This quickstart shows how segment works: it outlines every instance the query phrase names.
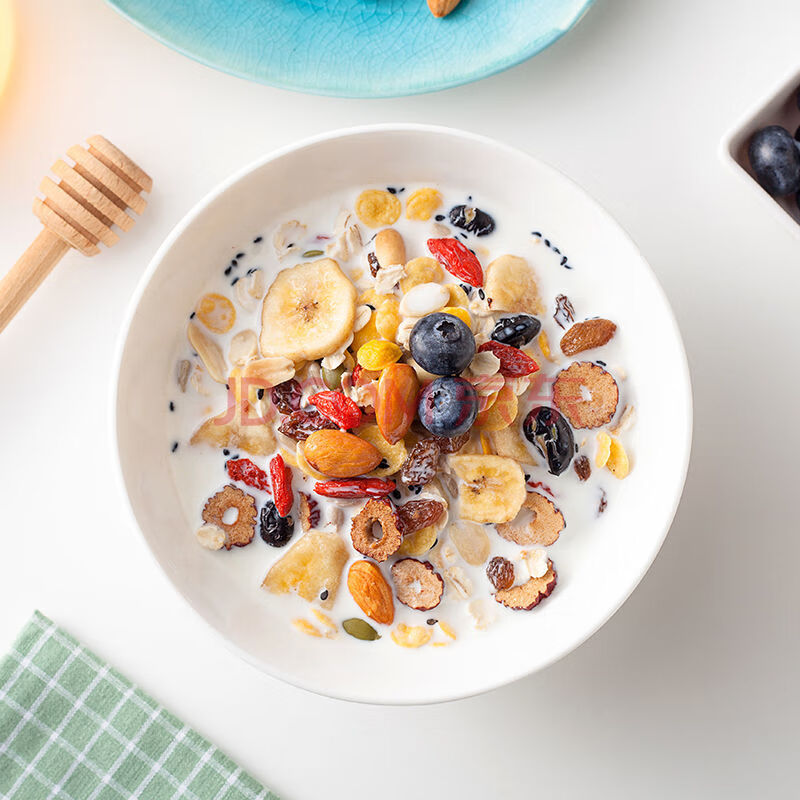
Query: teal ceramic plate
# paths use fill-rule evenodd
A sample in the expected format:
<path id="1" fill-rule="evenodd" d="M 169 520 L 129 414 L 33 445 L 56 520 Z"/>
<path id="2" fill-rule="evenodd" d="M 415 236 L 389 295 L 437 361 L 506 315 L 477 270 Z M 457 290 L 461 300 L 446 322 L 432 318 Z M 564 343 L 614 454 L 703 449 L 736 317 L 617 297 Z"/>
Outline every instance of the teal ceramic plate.
<path id="1" fill-rule="evenodd" d="M 198 61 L 235 75 L 287 89 L 320 94 L 357 97 L 387 97 L 433 91 L 467 83 L 511 67 L 543 50 L 567 32 L 589 8 L 594 0 L 465 0 L 445 19 L 434 19 L 423 0 L 108 0 L 117 10 L 155 38 Z"/>

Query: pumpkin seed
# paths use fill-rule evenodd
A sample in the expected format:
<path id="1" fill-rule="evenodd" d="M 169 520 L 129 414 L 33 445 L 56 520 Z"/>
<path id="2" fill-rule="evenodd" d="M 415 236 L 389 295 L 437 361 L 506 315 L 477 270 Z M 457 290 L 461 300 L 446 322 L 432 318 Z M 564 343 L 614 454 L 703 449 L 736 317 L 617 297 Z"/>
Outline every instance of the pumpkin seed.
<path id="1" fill-rule="evenodd" d="M 191 363 L 187 360 L 182 360 L 178 362 L 177 375 L 177 379 L 181 392 L 185 392 L 186 390 L 191 370 Z"/>
<path id="2" fill-rule="evenodd" d="M 303 258 L 307 258 L 316 257 L 324 255 L 323 251 L 318 249 L 306 250 L 302 255 Z"/>
<path id="3" fill-rule="evenodd" d="M 341 383 L 341 378 L 346 369 L 345 365 L 340 365 L 339 367 L 332 369 L 322 368 L 322 378 L 328 388 L 332 390 L 340 389 Z"/>
<path id="4" fill-rule="evenodd" d="M 350 635 L 359 640 L 373 641 L 381 638 L 375 629 L 367 622 L 359 618 L 350 618 L 342 622 L 343 629 Z"/>

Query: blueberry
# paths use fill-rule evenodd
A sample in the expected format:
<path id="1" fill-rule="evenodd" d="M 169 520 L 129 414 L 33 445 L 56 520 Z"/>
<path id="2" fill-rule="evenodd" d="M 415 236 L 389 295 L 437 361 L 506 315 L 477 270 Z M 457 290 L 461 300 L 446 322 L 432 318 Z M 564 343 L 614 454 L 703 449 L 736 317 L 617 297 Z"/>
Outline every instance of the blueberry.
<path id="1" fill-rule="evenodd" d="M 445 376 L 436 379 L 421 391 L 418 406 L 418 416 L 423 426 L 436 436 L 453 437 L 467 432 L 473 424 L 478 412 L 478 397 L 475 388 L 462 377 Z"/>
<path id="2" fill-rule="evenodd" d="M 455 375 L 466 369 L 475 354 L 476 348 L 474 337 L 469 327 L 456 316 L 450 314 L 438 312 L 422 317 L 414 326 L 409 337 L 409 344 L 412 357 L 424 370 L 436 375 Z"/>
<path id="3" fill-rule="evenodd" d="M 475 234 L 477 236 L 482 236 L 487 235 L 493 231 L 495 227 L 495 222 L 491 215 L 480 209 L 461 204 L 452 208 L 449 213 L 450 223 L 456 227 Z"/>
<path id="4" fill-rule="evenodd" d="M 800 152 L 790 133 L 781 126 L 773 125 L 756 132 L 751 139 L 748 150 L 748 154 L 751 166 L 760 184 L 772 195 L 781 196 L 800 191 Z"/>
<path id="5" fill-rule="evenodd" d="M 530 342 L 541 331 L 541 324 L 538 319 L 526 314 L 521 314 L 511 317 L 501 318 L 497 323 L 491 335 L 492 340 L 518 348 Z"/>
<path id="6" fill-rule="evenodd" d="M 565 419 L 556 409 L 545 406 L 539 406 L 532 409 L 526 417 L 523 424 L 523 431 L 526 438 L 535 446 L 542 456 L 546 458 L 550 473 L 554 475 L 559 475 L 565 471 L 571 462 L 575 452 L 574 436 L 571 428 Z"/>
<path id="7" fill-rule="evenodd" d="M 268 501 L 261 510 L 260 517 L 260 535 L 263 541 L 274 547 L 281 547 L 286 545 L 292 537 L 294 532 L 294 521 L 291 516 L 281 517 L 278 512 L 274 502 Z"/>

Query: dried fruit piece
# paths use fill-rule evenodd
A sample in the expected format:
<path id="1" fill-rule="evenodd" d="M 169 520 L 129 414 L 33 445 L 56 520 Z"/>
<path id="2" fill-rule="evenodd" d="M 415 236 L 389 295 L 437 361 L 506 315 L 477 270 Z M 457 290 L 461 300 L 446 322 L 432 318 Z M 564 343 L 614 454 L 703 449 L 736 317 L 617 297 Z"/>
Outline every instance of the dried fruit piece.
<path id="1" fill-rule="evenodd" d="M 288 550 L 284 556 L 271 567 L 264 580 L 262 586 L 272 593 L 285 594 L 294 591 L 301 597 L 310 602 L 317 600 L 323 592 L 327 592 L 326 599 L 320 603 L 324 607 L 332 606 L 337 594 L 343 568 L 348 559 L 348 550 L 343 540 L 335 533 L 319 531 L 310 531 L 304 535 Z"/>
<path id="2" fill-rule="evenodd" d="M 342 626 L 346 633 L 357 639 L 365 641 L 373 641 L 381 638 L 377 631 L 365 621 L 358 618 L 350 618 L 343 621 Z"/>
<path id="3" fill-rule="evenodd" d="M 497 455 L 510 458 L 522 464 L 536 465 L 536 461 L 533 455 L 523 440 L 520 431 L 520 427 L 518 423 L 488 433 L 493 452 Z"/>
<path id="4" fill-rule="evenodd" d="M 257 513 L 255 499 L 233 485 L 228 485 L 207 500 L 202 513 L 203 522 L 216 526 L 224 531 L 226 536 L 225 547 L 229 551 L 233 546 L 243 547 L 251 542 L 255 534 L 255 526 Z M 229 509 L 235 509 L 237 513 L 234 521 L 229 523 L 225 522 L 224 518 Z"/>
<path id="5" fill-rule="evenodd" d="M 497 532 L 501 537 L 518 545 L 535 545 L 549 546 L 557 541 L 561 532 L 566 527 L 563 515 L 550 499 L 537 492 L 528 493 L 521 507 L 531 514 L 521 513 L 520 517 L 512 522 L 497 525 Z"/>
<path id="6" fill-rule="evenodd" d="M 287 516 L 293 505 L 292 478 L 291 468 L 287 467 L 281 455 L 277 454 L 269 461 L 269 467 L 271 486 L 275 505 L 279 514 L 283 517 Z"/>
<path id="7" fill-rule="evenodd" d="M 409 196 L 406 202 L 406 217 L 411 220 L 428 221 L 432 215 L 442 204 L 442 197 L 439 191 L 430 187 L 425 187 L 412 192 Z M 446 0 L 454 6 L 458 3 L 451 0 Z M 439 16 L 435 12 L 434 16 Z"/>
<path id="8" fill-rule="evenodd" d="M 395 195 L 383 190 L 372 189 L 363 191 L 356 200 L 355 211 L 359 218 L 365 225 L 375 228 L 394 224 L 400 216 L 402 209 L 400 201 Z"/>
<path id="9" fill-rule="evenodd" d="M 202 361 L 210 377 L 218 383 L 225 384 L 227 380 L 227 363 L 219 345 L 214 341 L 194 322 L 190 322 L 187 327 L 187 337 L 191 345 Z"/>
<path id="10" fill-rule="evenodd" d="M 319 638 L 323 637 L 318 628 L 308 621 L 302 618 L 297 618 L 292 620 L 292 624 L 296 629 L 305 634 L 314 637 Z"/>
<path id="11" fill-rule="evenodd" d="M 545 308 L 540 296 L 534 271 L 525 259 L 512 255 L 502 255 L 491 262 L 487 267 L 485 293 L 491 300 L 491 310 L 496 311 L 504 311 L 514 313 L 524 313 L 532 315 L 541 315 Z"/>
<path id="12" fill-rule="evenodd" d="M 381 464 L 369 474 L 373 477 L 380 478 L 395 474 L 402 466 L 407 457 L 407 450 L 402 439 L 392 445 L 385 439 L 377 424 L 369 423 L 360 427 L 356 432 L 358 436 L 376 447 L 382 457 Z"/>
<path id="13" fill-rule="evenodd" d="M 250 460 L 242 458 L 226 460 L 226 469 L 230 478 L 233 480 L 242 482 L 249 486 L 269 493 L 271 490 L 267 474 Z"/>
<path id="14" fill-rule="evenodd" d="M 199 544 L 205 548 L 214 551 L 221 549 L 225 545 L 226 539 L 225 531 L 213 524 L 205 524 L 198 529 L 196 533 L 196 537 Z"/>
<path id="15" fill-rule="evenodd" d="M 591 475 L 591 465 L 588 458 L 584 455 L 579 455 L 574 460 L 573 466 L 576 473 L 581 481 L 586 481 Z"/>
<path id="16" fill-rule="evenodd" d="M 560 343 L 561 350 L 565 355 L 569 356 L 607 344 L 614 335 L 617 326 L 607 319 L 597 318 L 578 323 L 572 326 L 563 336 Z"/>
<path id="17" fill-rule="evenodd" d="M 597 449 L 595 457 L 595 466 L 599 469 L 603 468 L 608 462 L 611 451 L 611 437 L 606 431 L 599 431 L 596 438 L 597 445 Z"/>
<path id="18" fill-rule="evenodd" d="M 515 576 L 514 565 L 507 559 L 501 556 L 495 556 L 488 564 L 486 568 L 486 574 L 492 584 L 496 590 L 503 590 L 508 589 L 514 584 Z"/>
<path id="19" fill-rule="evenodd" d="M 355 602 L 368 617 L 381 624 L 391 624 L 394 619 L 394 603 L 391 589 L 377 566 L 370 561 L 362 560 L 352 564 L 349 570 L 347 581 L 348 588 Z"/>
<path id="20" fill-rule="evenodd" d="M 461 520 L 451 526 L 449 530 L 449 536 L 459 553 L 466 563 L 476 567 L 485 563 L 489 555 L 490 549 L 489 537 L 482 526 L 465 520 Z"/>
<path id="21" fill-rule="evenodd" d="M 229 348 L 229 361 L 233 364 L 239 366 L 243 366 L 249 361 L 256 358 L 258 354 L 258 338 L 254 330 L 249 329 L 238 332 L 232 339 Z"/>
<path id="22" fill-rule="evenodd" d="M 396 485 L 393 481 L 374 478 L 346 479 L 317 482 L 314 489 L 316 493 L 322 496 L 344 499 L 377 498 L 385 497 L 395 490 Z"/>
<path id="23" fill-rule="evenodd" d="M 302 394 L 302 388 L 299 382 L 294 379 L 290 379 L 272 387 L 270 391 L 270 395 L 271 401 L 276 407 L 281 414 L 288 415 L 300 409 Z"/>
<path id="24" fill-rule="evenodd" d="M 405 535 L 401 545 L 396 552 L 396 555 L 411 556 L 419 556 L 428 552 L 435 544 L 437 540 L 439 532 L 439 526 L 435 524 L 418 530 L 413 533 Z"/>
<path id="25" fill-rule="evenodd" d="M 430 627 L 422 626 L 410 626 L 400 622 L 397 627 L 391 632 L 391 637 L 394 642 L 400 646 L 408 648 L 418 648 L 428 643 L 433 636 L 433 632 Z"/>
<path id="26" fill-rule="evenodd" d="M 444 503 L 429 499 L 410 500 L 398 508 L 397 511 L 400 522 L 400 527 L 404 535 L 408 535 L 434 524 L 440 519 L 446 509 Z"/>
<path id="27" fill-rule="evenodd" d="M 407 293 L 412 287 L 425 283 L 441 283 L 444 279 L 444 271 L 439 263 L 436 259 L 429 257 L 419 257 L 411 260 L 405 265 L 405 277 L 400 280 L 400 288 L 403 293 Z"/>
<path id="28" fill-rule="evenodd" d="M 619 479 L 624 479 L 629 474 L 630 466 L 628 456 L 624 448 L 619 440 L 612 437 L 610 447 L 610 453 L 605 466 Z"/>
<path id="29" fill-rule="evenodd" d="M 450 209 L 449 216 L 450 221 L 453 226 L 474 234 L 479 237 L 490 234 L 495 229 L 495 222 L 491 215 L 484 211 L 478 208 L 461 204 Z"/>
<path id="30" fill-rule="evenodd" d="M 542 577 L 536 578 L 532 577 L 524 584 L 500 591 L 495 594 L 495 600 L 502 605 L 515 610 L 530 610 L 551 594 L 557 583 L 557 574 L 551 561 L 548 561 L 548 570 Z"/>
<path id="31" fill-rule="evenodd" d="M 437 573 L 429 562 L 424 562 L 411 558 L 403 558 L 395 563 L 391 569 L 391 574 L 398 600 L 405 605 L 416 610 L 429 610 L 439 605 L 444 589 L 444 583 L 442 577 Z"/>
<path id="32" fill-rule="evenodd" d="M 441 449 L 437 440 L 433 438 L 426 438 L 416 444 L 411 451 L 401 471 L 400 479 L 406 486 L 420 486 L 427 485 L 437 474 Z"/>
<path id="33" fill-rule="evenodd" d="M 527 440 L 536 446 L 541 455 L 546 458 L 551 474 L 560 475 L 567 469 L 575 453 L 575 445 L 572 430 L 562 415 L 555 409 L 545 406 L 540 406 L 532 409 L 526 417 L 523 424 L 523 431 Z"/>
<path id="34" fill-rule="evenodd" d="M 274 547 L 281 547 L 286 545 L 292 537 L 294 532 L 294 521 L 292 517 L 287 515 L 281 515 L 274 502 L 269 501 L 261 508 L 260 519 L 260 537 L 266 543 Z"/>
<path id="35" fill-rule="evenodd" d="M 379 336 L 388 340 L 394 340 L 401 321 L 399 310 L 399 300 L 395 297 L 386 297 L 376 309 L 375 316 L 375 327 Z"/>
<path id="36" fill-rule="evenodd" d="M 455 238 L 443 238 L 441 239 L 428 239 L 427 244 L 430 251 L 450 274 L 472 286 L 477 287 L 483 286 L 484 278 L 482 268 L 478 259 L 465 245 Z"/>
<path id="37" fill-rule="evenodd" d="M 489 340 L 478 347 L 478 352 L 491 352 L 500 360 L 499 373 L 506 377 L 520 377 L 532 374 L 539 370 L 539 366 L 536 361 L 518 348 L 493 340 Z"/>
<path id="38" fill-rule="evenodd" d="M 376 424 L 385 440 L 392 445 L 399 443 L 409 430 L 415 417 L 419 384 L 416 373 L 411 365 L 395 363 L 388 366 L 382 373 L 378 383 L 375 405 Z"/>
<path id="39" fill-rule="evenodd" d="M 300 493 L 299 500 L 299 516 L 303 532 L 307 532 L 318 527 L 320 520 L 320 512 L 318 502 L 305 493 Z"/>
<path id="40" fill-rule="evenodd" d="M 389 228 L 380 231 L 376 236 L 374 241 L 375 251 L 375 255 L 381 268 L 386 268 L 393 265 L 405 265 L 406 261 L 406 248 L 401 234 L 393 229 Z"/>
<path id="41" fill-rule="evenodd" d="M 555 360 L 552 355 L 548 337 L 545 331 L 541 331 L 538 336 L 537 342 L 542 354 L 548 361 L 555 362 Z"/>
<path id="42" fill-rule="evenodd" d="M 314 431 L 327 430 L 337 430 L 337 424 L 316 411 L 300 410 L 291 412 L 281 423 L 278 428 L 279 432 L 296 441 L 305 441 Z"/>
<path id="43" fill-rule="evenodd" d="M 350 478 L 365 474 L 376 468 L 382 460 L 380 453 L 373 445 L 352 434 L 336 430 L 320 430 L 312 432 L 304 443 L 304 456 L 313 468 L 326 475 L 336 478 Z"/>
<path id="44" fill-rule="evenodd" d="M 566 329 L 568 325 L 574 321 L 574 308 L 571 302 L 567 296 L 563 294 L 556 295 L 556 310 L 553 316 L 555 321 L 562 329 Z"/>
<path id="45" fill-rule="evenodd" d="M 317 408 L 323 415 L 337 424 L 343 430 L 355 429 L 362 421 L 362 412 L 355 402 L 339 391 L 326 390 L 315 394 L 309 398 L 309 402 Z"/>
<path id="46" fill-rule="evenodd" d="M 380 499 L 372 499 L 367 502 L 362 510 L 352 519 L 351 536 L 353 547 L 362 554 L 379 562 L 384 561 L 398 549 L 402 541 L 402 535 L 399 518 L 390 500 L 385 497 Z M 382 531 L 381 538 L 376 540 L 373 535 L 373 525 L 378 523 Z"/>
<path id="47" fill-rule="evenodd" d="M 576 362 L 560 372 L 553 385 L 553 395 L 554 403 L 575 428 L 596 428 L 608 423 L 613 417 L 616 411 L 619 398 L 619 391 L 616 381 L 608 372 L 598 365 L 588 362 Z"/>
<path id="48" fill-rule="evenodd" d="M 391 364 L 397 362 L 402 355 L 402 350 L 394 342 L 378 339 L 374 339 L 363 344 L 357 351 L 357 359 L 359 364 L 365 369 L 378 372 L 384 369 Z"/>
<path id="49" fill-rule="evenodd" d="M 493 455 L 455 455 L 449 457 L 449 462 L 456 475 L 461 479 L 459 486 L 459 497 L 461 518 L 483 523 L 501 523 L 510 521 L 517 515 L 526 497 L 525 481 L 523 472 L 519 464 L 513 460 Z"/>
<path id="50" fill-rule="evenodd" d="M 266 356 L 283 356 L 294 362 L 312 361 L 338 351 L 352 334 L 354 321 L 357 292 L 353 284 L 332 259 L 322 259 L 303 263 L 278 273 L 264 300 L 262 310 L 262 328 L 260 336 L 260 350 Z"/>
<path id="51" fill-rule="evenodd" d="M 236 319 L 236 312 L 233 303 L 225 296 L 215 293 L 209 293 L 200 298 L 195 310 L 196 316 L 204 326 L 214 333 L 219 334 L 226 333 L 232 329 Z"/>
<path id="52" fill-rule="evenodd" d="M 486 409 L 477 415 L 474 425 L 482 431 L 489 432 L 497 431 L 507 428 L 515 422 L 518 412 L 518 399 L 511 386 L 504 384 L 497 394 L 495 401 Z"/>

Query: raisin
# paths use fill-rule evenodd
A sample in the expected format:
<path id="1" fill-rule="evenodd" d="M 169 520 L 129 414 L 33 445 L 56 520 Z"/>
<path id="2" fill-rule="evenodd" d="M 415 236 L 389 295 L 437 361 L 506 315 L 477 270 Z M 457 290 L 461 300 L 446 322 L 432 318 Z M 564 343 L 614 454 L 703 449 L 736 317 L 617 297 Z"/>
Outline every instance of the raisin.
<path id="1" fill-rule="evenodd" d="M 574 320 L 575 311 L 573 305 L 566 295 L 560 293 L 556 298 L 556 310 L 553 316 L 556 322 L 562 329 L 566 329 Z"/>
<path id="2" fill-rule="evenodd" d="M 486 573 L 488 578 L 496 590 L 500 591 L 511 588 L 514 582 L 514 565 L 507 559 L 500 556 L 496 556 L 487 564 Z"/>
<path id="3" fill-rule="evenodd" d="M 591 474 L 591 466 L 588 458 L 584 455 L 576 457 L 573 464 L 575 471 L 581 481 L 587 480 Z"/>
<path id="4" fill-rule="evenodd" d="M 598 506 L 598 514 L 602 514 L 606 509 L 608 504 L 607 497 L 605 490 L 601 490 L 601 497 Z"/>
<path id="5" fill-rule="evenodd" d="M 431 525 L 439 519 L 444 511 L 443 503 L 428 499 L 410 501 L 396 509 L 400 520 L 400 527 L 404 535 L 408 535 Z"/>
<path id="6" fill-rule="evenodd" d="M 294 440 L 299 441 L 307 439 L 313 431 L 325 429 L 335 430 L 339 428 L 335 422 L 326 418 L 316 410 L 312 411 L 296 410 L 285 417 L 278 428 L 279 432 Z"/>
<path id="7" fill-rule="evenodd" d="M 400 480 L 409 487 L 420 487 L 429 483 L 435 476 L 438 470 L 441 447 L 435 439 L 427 438 L 417 443 L 412 449 L 400 472 Z"/>
<path id="8" fill-rule="evenodd" d="M 300 409 L 302 393 L 302 389 L 298 381 L 294 379 L 291 379 L 272 387 L 270 394 L 272 403 L 276 406 L 280 413 L 287 415 Z"/>
<path id="9" fill-rule="evenodd" d="M 495 227 L 495 222 L 491 215 L 481 209 L 461 204 L 454 207 L 450 210 L 449 215 L 450 223 L 456 227 L 475 234 L 477 236 L 482 236 L 487 235 L 493 231 Z"/>
<path id="10" fill-rule="evenodd" d="M 379 270 L 380 266 L 377 256 L 373 253 L 369 253 L 367 257 L 369 266 L 370 273 L 372 277 L 376 277 Z"/>
<path id="11" fill-rule="evenodd" d="M 260 515 L 260 535 L 263 541 L 274 547 L 281 547 L 286 545 L 292 537 L 294 532 L 294 519 L 290 516 L 281 517 L 274 503 L 270 501 L 263 506 Z"/>
<path id="12" fill-rule="evenodd" d="M 434 441 L 439 445 L 441 453 L 446 454 L 450 454 L 455 453 L 462 449 L 470 439 L 470 432 L 466 432 L 460 435 L 452 437 L 433 437 Z"/>

